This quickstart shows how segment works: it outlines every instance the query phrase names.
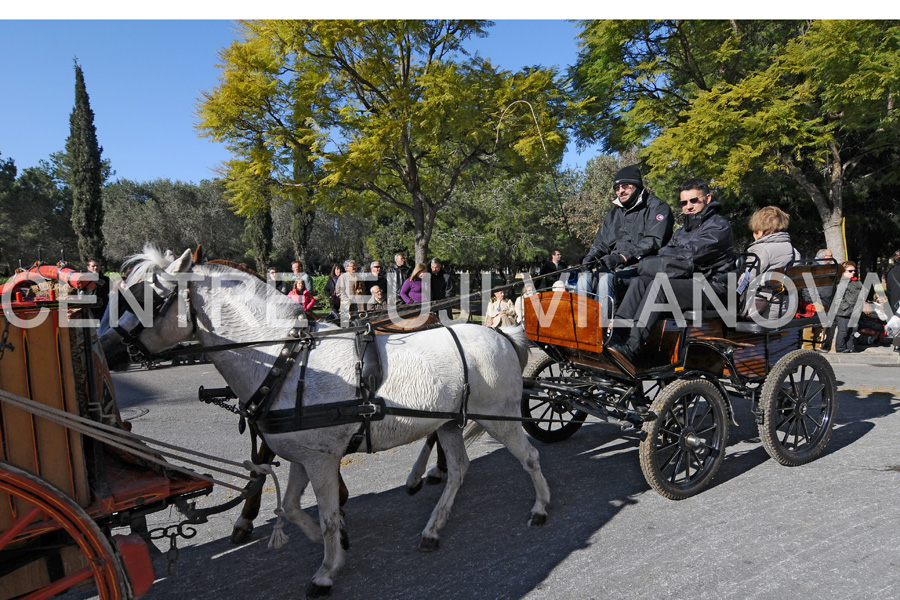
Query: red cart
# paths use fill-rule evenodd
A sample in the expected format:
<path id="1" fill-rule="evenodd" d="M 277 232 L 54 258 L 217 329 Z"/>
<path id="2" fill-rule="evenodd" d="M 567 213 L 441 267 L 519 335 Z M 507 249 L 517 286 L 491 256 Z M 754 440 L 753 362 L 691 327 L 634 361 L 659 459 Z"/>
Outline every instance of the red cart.
<path id="1" fill-rule="evenodd" d="M 19 598 L 47 598 L 67 590 L 95 586 L 100 598 L 132 598 L 144 594 L 154 579 L 147 539 L 145 515 L 164 509 L 178 499 L 186 499 L 210 493 L 213 484 L 204 478 L 158 466 L 90 435 L 91 427 L 116 432 L 131 429 L 121 418 L 109 372 L 94 329 L 77 323 L 90 317 L 87 307 L 60 301 L 60 291 L 89 290 L 92 284 L 85 275 L 68 269 L 42 265 L 18 274 L 1 288 L 3 312 L 0 316 L 0 565 L 0 600 Z M 58 416 L 62 414 L 79 423 L 81 430 L 44 418 L 41 411 Z M 131 535 L 112 535 L 113 528 L 131 527 Z"/>

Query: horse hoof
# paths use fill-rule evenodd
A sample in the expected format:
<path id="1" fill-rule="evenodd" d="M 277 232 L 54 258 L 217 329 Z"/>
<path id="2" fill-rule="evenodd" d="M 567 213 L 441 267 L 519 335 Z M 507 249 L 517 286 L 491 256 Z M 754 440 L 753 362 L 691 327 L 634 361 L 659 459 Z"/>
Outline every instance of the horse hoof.
<path id="1" fill-rule="evenodd" d="M 425 479 L 426 484 L 431 485 L 436 485 L 442 483 L 443 479 L 442 477 L 438 476 L 431 475 L 427 475 Z"/>
<path id="2" fill-rule="evenodd" d="M 422 489 L 422 481 L 420 480 L 415 486 L 406 488 L 407 494 L 411 496 L 414 495 Z"/>
<path id="3" fill-rule="evenodd" d="M 431 538 L 423 536 L 420 541 L 419 550 L 425 552 L 429 552 L 437 550 L 439 546 L 439 538 Z"/>
<path id="4" fill-rule="evenodd" d="M 547 520 L 547 514 L 532 514 L 528 521 L 528 527 L 542 527 L 546 524 Z"/>
<path id="5" fill-rule="evenodd" d="M 230 539 L 231 543 L 237 545 L 242 545 L 252 541 L 252 533 L 253 529 L 252 524 L 249 529 L 242 529 L 234 528 Z"/>
<path id="6" fill-rule="evenodd" d="M 308 585 L 306 589 L 306 594 L 307 598 L 320 598 L 325 597 L 329 595 L 332 588 L 332 586 L 322 586 L 318 585 L 311 581 Z"/>
<path id="7" fill-rule="evenodd" d="M 340 539 L 341 545 L 344 550 L 349 550 L 350 546 L 349 536 L 345 529 L 340 529 Z"/>

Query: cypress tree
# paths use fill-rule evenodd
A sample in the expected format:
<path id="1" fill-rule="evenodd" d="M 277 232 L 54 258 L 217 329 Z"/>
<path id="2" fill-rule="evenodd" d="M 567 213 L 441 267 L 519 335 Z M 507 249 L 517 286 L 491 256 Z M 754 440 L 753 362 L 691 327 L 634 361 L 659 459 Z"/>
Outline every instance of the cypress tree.
<path id="1" fill-rule="evenodd" d="M 98 144 L 94 120 L 94 114 L 91 109 L 81 66 L 75 61 L 76 84 L 75 89 L 75 105 L 70 117 L 70 134 L 66 142 L 66 164 L 68 168 L 68 185 L 72 191 L 73 200 L 72 215 L 72 225 L 77 237 L 80 257 L 83 262 L 93 259 L 102 261 L 103 245 L 102 226 L 103 222 L 102 189 L 103 178 L 101 160 L 102 149 Z"/>

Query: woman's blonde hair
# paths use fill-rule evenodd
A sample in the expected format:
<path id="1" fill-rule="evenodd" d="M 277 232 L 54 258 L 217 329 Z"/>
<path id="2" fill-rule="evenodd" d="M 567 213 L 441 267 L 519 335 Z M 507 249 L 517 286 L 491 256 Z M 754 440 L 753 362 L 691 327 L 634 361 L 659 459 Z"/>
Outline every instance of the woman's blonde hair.
<path id="1" fill-rule="evenodd" d="M 418 263 L 413 270 L 408 280 L 414 281 L 421 272 L 428 270 L 428 267 L 422 263 Z"/>
<path id="2" fill-rule="evenodd" d="M 752 232 L 760 232 L 764 235 L 766 235 L 787 230 L 790 220 L 789 215 L 780 208 L 773 206 L 767 206 L 758 210 L 751 215 L 748 223 L 749 227 Z"/>

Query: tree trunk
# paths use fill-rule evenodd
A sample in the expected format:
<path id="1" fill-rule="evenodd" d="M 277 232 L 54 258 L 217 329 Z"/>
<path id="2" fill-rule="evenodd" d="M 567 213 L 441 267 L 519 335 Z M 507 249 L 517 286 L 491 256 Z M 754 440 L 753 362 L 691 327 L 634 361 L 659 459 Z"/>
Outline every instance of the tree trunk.
<path id="1" fill-rule="evenodd" d="M 315 210 L 307 210 L 301 205 L 294 203 L 292 205 L 290 234 L 295 258 L 303 264 L 306 271 L 309 271 L 309 267 L 306 253 L 309 239 L 315 218 Z"/>
<path id="2" fill-rule="evenodd" d="M 841 210 L 837 209 L 832 212 L 830 217 L 824 223 L 824 230 L 826 247 L 831 250 L 835 259 L 840 263 L 845 261 L 848 253 L 846 247 L 845 249 L 842 228 L 842 222 L 843 218 Z"/>
<path id="3" fill-rule="evenodd" d="M 847 251 L 844 245 L 842 226 L 843 213 L 842 209 L 843 203 L 842 193 L 843 187 L 842 175 L 843 171 L 840 162 L 840 158 L 835 150 L 830 164 L 831 182 L 828 198 L 823 194 L 822 190 L 806 177 L 805 173 L 788 157 L 782 157 L 782 162 L 786 167 L 789 174 L 810 196 L 822 220 L 826 247 L 831 250 L 834 257 L 839 263 L 846 260 Z"/>

